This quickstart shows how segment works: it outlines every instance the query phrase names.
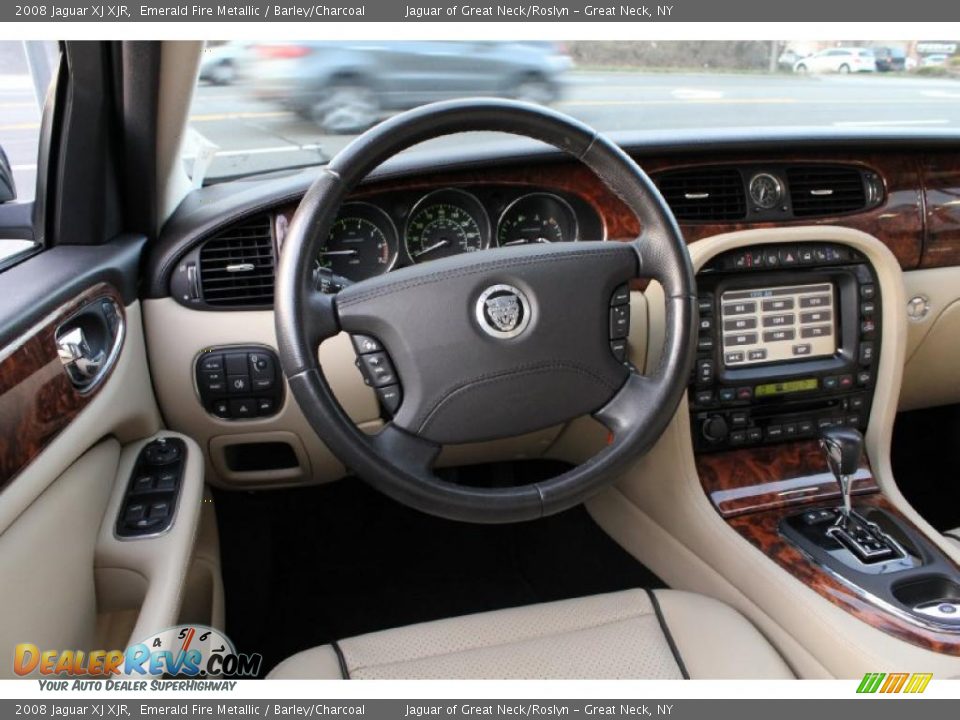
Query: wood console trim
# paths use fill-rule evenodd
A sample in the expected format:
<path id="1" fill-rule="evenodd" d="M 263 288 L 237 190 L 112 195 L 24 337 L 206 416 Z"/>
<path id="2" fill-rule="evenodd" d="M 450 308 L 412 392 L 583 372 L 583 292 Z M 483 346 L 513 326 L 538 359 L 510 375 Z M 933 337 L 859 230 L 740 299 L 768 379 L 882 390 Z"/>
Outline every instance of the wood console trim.
<path id="1" fill-rule="evenodd" d="M 824 454 L 815 440 L 793 443 L 697 455 L 696 464 L 704 490 L 722 517 L 728 518 L 747 513 L 840 498 L 838 485 L 828 468 Z M 865 458 L 854 478 L 853 492 L 857 494 L 877 491 L 879 487 Z"/>
<path id="2" fill-rule="evenodd" d="M 109 298 L 116 302 L 123 318 L 125 314 L 122 296 L 111 284 L 99 283 L 59 307 L 17 339 L 0 350 L 0 491 L 25 467 L 87 406 L 103 386 L 102 381 L 90 392 L 81 395 L 68 379 L 58 355 L 55 334 L 58 327 L 83 306 L 96 299 Z"/>
<path id="3" fill-rule="evenodd" d="M 779 531 L 781 521 L 789 515 L 820 507 L 836 507 L 840 494 L 837 484 L 829 472 L 825 458 L 816 441 L 797 442 L 697 455 L 695 459 L 702 487 L 718 512 L 735 531 L 783 569 L 823 597 L 875 628 L 913 644 L 939 653 L 960 656 L 960 635 L 927 628 L 889 612 L 860 589 L 848 584 L 812 561 Z M 881 494 L 868 462 L 864 458 L 857 475 L 855 505 L 861 509 L 869 507 L 881 509 L 923 535 Z M 809 492 L 781 495 L 782 490 L 810 488 Z"/>
<path id="4" fill-rule="evenodd" d="M 885 180 L 886 196 L 883 204 L 868 211 L 846 215 L 817 218 L 802 218 L 779 222 L 680 223 L 687 244 L 710 236 L 748 229 L 825 225 L 837 225 L 863 231 L 880 239 L 895 255 L 904 270 L 920 266 L 923 251 L 924 217 L 920 168 L 915 156 L 907 153 L 825 150 L 816 154 L 776 153 L 734 153 L 673 157 L 638 157 L 637 161 L 644 170 L 654 176 L 669 170 L 716 165 L 846 164 L 876 171 Z M 426 174 L 408 178 L 373 181 L 358 188 L 351 194 L 350 199 L 372 199 L 379 193 L 418 190 L 425 192 L 443 187 L 499 184 L 541 190 L 565 192 L 578 196 L 595 209 L 610 240 L 627 240 L 635 238 L 640 232 L 639 222 L 622 201 L 610 192 L 592 172 L 580 163 L 562 160 L 535 163 L 525 167 L 510 166 Z M 297 206 L 289 205 L 276 210 L 289 218 Z"/>
<path id="5" fill-rule="evenodd" d="M 923 182 L 926 216 L 926 235 L 923 255 L 920 267 L 927 268 L 953 266 L 960 265 L 960 162 L 956 153 L 927 155 L 923 163 Z"/>
<path id="6" fill-rule="evenodd" d="M 960 657 L 960 635 L 932 629 L 915 624 L 883 609 L 861 590 L 843 582 L 814 563 L 779 532 L 779 524 L 783 518 L 798 511 L 793 507 L 741 515 L 727 520 L 730 526 L 765 555 L 804 584 L 835 605 L 845 610 L 864 622 L 884 632 L 917 646 L 939 653 Z M 870 507 L 881 509 L 905 523 L 915 527 L 879 492 L 857 498 L 856 505 L 861 508 Z"/>

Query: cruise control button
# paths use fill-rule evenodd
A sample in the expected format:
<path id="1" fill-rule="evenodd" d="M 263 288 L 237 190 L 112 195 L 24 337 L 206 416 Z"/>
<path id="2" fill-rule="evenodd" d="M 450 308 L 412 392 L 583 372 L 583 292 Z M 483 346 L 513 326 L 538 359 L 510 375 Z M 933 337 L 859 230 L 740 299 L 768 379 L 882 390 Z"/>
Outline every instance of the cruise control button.
<path id="1" fill-rule="evenodd" d="M 619 362 L 624 362 L 627 358 L 627 350 L 628 348 L 626 339 L 612 340 L 610 344 L 611 351 L 615 359 Z"/>
<path id="2" fill-rule="evenodd" d="M 378 398 L 384 410 L 389 414 L 394 414 L 398 408 L 402 397 L 400 389 L 398 385 L 388 385 L 390 386 L 381 387 L 376 390 Z"/>
<path id="3" fill-rule="evenodd" d="M 609 334 L 611 339 L 618 339 L 626 337 L 629 331 L 630 317 L 630 308 L 628 304 L 611 308 L 610 313 L 610 323 Z"/>
<path id="4" fill-rule="evenodd" d="M 364 375 L 374 387 L 383 387 L 398 383 L 394 370 L 390 361 L 386 354 L 381 352 L 367 355 L 360 356 L 360 361 L 363 365 Z"/>

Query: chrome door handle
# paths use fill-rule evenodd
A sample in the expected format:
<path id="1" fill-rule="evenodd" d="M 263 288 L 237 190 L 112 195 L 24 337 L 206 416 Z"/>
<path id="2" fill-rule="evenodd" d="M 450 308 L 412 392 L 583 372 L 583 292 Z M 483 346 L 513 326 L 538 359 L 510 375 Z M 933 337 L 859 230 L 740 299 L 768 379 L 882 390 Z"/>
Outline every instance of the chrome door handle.
<path id="1" fill-rule="evenodd" d="M 72 381 L 78 386 L 84 386 L 89 384 L 93 381 L 104 366 L 106 355 L 104 351 L 93 352 L 88 343 L 82 328 L 76 327 L 57 338 L 58 355 Z"/>

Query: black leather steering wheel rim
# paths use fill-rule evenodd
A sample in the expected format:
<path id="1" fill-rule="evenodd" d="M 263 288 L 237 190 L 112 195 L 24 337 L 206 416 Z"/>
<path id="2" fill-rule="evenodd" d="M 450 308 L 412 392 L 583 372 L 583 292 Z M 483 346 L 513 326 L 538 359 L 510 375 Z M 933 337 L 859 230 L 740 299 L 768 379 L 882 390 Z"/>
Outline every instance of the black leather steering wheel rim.
<path id="1" fill-rule="evenodd" d="M 277 274 L 275 310 L 279 357 L 292 393 L 314 431 L 349 470 L 394 499 L 431 514 L 461 521 L 498 523 L 528 520 L 571 508 L 611 482 L 658 439 L 674 415 L 689 379 L 695 350 L 696 306 L 694 275 L 682 235 L 665 201 L 640 167 L 616 145 L 586 125 L 554 111 L 513 101 L 483 99 L 434 103 L 393 117 L 356 138 L 327 165 L 307 192 L 288 228 Z M 390 308 L 382 302 L 401 300 L 408 293 L 455 288 L 476 278 L 490 283 L 503 275 L 533 293 L 550 294 L 551 273 L 590 272 L 593 267 L 603 293 L 622 275 L 656 279 L 663 287 L 666 305 L 663 350 L 652 374 L 626 373 L 622 383 L 601 406 L 584 407 L 611 430 L 611 443 L 588 461 L 549 481 L 509 488 L 480 488 L 453 484 L 437 477 L 430 468 L 440 448 L 436 440 L 424 439 L 425 425 L 389 423 L 374 436 L 360 431 L 339 404 L 320 368 L 317 351 L 321 342 L 343 330 L 362 333 L 375 326 L 392 339 L 398 357 L 417 349 L 403 347 L 403 337 L 382 320 Z M 375 167 L 404 149 L 430 138 L 472 131 L 498 131 L 541 140 L 581 160 L 637 215 L 643 231 L 630 243 L 576 243 L 577 248 L 549 247 L 499 249 L 405 268 L 330 296 L 316 291 L 312 263 L 347 194 Z M 563 367 L 561 362 L 550 368 L 536 367 L 536 377 L 549 384 L 551 371 L 579 379 L 591 375 L 590 369 Z M 609 386 L 617 376 L 612 366 L 605 366 L 584 381 L 584 387 Z M 555 310 L 548 306 L 536 308 L 535 320 L 547 327 Z M 478 401 L 490 387 L 470 386 Z M 520 366 L 507 373 L 505 383 L 514 382 Z M 594 316 L 603 324 L 608 309 Z M 502 353 L 519 352 L 504 344 Z M 415 362 L 405 363 L 415 375 Z M 431 431 L 443 437 L 444 428 Z"/>

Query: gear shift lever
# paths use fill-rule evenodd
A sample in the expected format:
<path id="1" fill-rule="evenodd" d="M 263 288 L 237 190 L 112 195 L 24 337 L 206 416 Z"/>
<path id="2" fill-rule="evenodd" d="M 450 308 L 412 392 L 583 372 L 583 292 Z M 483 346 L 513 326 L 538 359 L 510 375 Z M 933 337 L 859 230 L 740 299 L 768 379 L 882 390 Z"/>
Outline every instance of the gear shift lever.
<path id="1" fill-rule="evenodd" d="M 825 452 L 830 469 L 840 485 L 843 501 L 842 512 L 845 520 L 849 520 L 852 512 L 851 496 L 852 492 L 852 476 L 857 472 L 863 447 L 863 436 L 858 430 L 850 428 L 832 428 L 824 431 L 820 441 L 820 446 Z"/>

